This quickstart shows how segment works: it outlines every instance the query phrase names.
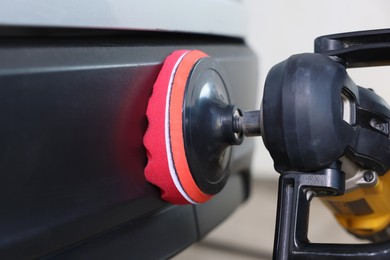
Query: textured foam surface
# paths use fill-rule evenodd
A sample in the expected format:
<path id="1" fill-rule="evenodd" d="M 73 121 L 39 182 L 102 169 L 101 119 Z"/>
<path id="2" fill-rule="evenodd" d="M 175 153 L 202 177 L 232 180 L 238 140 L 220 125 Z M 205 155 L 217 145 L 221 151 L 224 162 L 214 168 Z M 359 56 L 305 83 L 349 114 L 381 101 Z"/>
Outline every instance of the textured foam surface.
<path id="1" fill-rule="evenodd" d="M 174 204 L 202 203 L 210 199 L 212 196 L 204 193 L 200 190 L 193 178 L 187 161 L 183 136 L 183 104 L 186 85 L 193 68 L 200 59 L 208 55 L 204 53 L 196 50 L 191 51 L 185 50 L 178 50 L 169 55 L 164 62 L 163 66 L 154 85 L 152 94 L 149 100 L 147 111 L 148 127 L 144 137 L 144 144 L 147 150 L 148 163 L 145 169 L 145 175 L 147 180 L 161 189 L 161 195 L 162 199 Z"/>

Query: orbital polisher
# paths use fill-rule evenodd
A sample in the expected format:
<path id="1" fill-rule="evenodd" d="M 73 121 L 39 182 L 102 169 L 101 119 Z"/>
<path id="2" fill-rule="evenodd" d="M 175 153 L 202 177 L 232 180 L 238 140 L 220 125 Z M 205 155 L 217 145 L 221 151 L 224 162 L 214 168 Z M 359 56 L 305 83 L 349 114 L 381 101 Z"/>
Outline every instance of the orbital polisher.
<path id="1" fill-rule="evenodd" d="M 220 64 L 201 50 L 177 50 L 167 57 L 154 85 L 147 109 L 148 127 L 144 139 L 148 160 L 145 170 L 146 180 L 160 188 L 162 199 L 173 204 L 194 204 L 207 202 L 224 187 L 229 175 L 229 162 L 232 145 L 241 145 L 244 136 L 261 136 L 274 161 L 275 170 L 280 173 L 278 207 L 275 236 L 274 259 L 351 258 L 362 258 L 371 257 L 389 259 L 390 255 L 390 199 L 390 142 L 389 137 L 390 109 L 386 102 L 371 89 L 357 86 L 348 75 L 347 68 L 372 66 L 390 64 L 390 29 L 325 36 L 316 39 L 316 53 L 297 54 L 274 66 L 267 75 L 260 110 L 243 111 L 231 103 L 227 89 L 227 78 Z M 307 237 L 308 220 L 310 200 L 318 196 L 334 214 L 341 225 L 350 233 L 360 238 L 370 240 L 374 243 L 355 245 L 310 243 Z"/>

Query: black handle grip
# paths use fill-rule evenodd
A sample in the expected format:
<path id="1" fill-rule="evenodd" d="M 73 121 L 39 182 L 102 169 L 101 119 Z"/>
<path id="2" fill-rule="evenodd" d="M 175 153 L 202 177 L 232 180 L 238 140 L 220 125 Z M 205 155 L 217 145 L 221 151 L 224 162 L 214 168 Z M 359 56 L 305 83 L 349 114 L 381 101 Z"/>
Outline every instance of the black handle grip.
<path id="1" fill-rule="evenodd" d="M 375 30 L 346 33 L 322 36 L 315 39 L 315 53 L 323 54 L 327 56 L 334 57 L 344 64 L 346 68 L 351 68 L 377 66 L 390 65 L 390 29 L 383 29 L 381 30 Z"/>

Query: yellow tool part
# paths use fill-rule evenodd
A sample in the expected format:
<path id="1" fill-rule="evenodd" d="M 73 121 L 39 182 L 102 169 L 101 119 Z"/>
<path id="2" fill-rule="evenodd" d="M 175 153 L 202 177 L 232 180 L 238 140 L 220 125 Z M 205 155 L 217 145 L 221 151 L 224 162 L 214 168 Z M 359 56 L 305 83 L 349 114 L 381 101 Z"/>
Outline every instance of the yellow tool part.
<path id="1" fill-rule="evenodd" d="M 379 176 L 377 183 L 371 187 L 359 187 L 341 196 L 333 197 L 322 197 L 321 199 L 328 208 L 332 211 L 339 223 L 351 233 L 359 237 L 370 237 L 386 229 L 390 224 L 390 171 L 382 176 Z"/>

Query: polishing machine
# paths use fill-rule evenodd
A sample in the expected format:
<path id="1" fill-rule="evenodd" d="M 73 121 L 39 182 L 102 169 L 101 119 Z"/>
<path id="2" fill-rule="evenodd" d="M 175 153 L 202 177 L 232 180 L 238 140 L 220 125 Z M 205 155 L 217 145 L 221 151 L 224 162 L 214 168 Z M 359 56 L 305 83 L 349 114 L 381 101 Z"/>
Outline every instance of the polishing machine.
<path id="1" fill-rule="evenodd" d="M 390 221 L 390 159 L 390 109 L 387 103 L 371 89 L 356 85 L 346 72 L 348 68 L 390 64 L 390 50 L 389 45 L 390 31 L 382 30 L 325 36 L 316 39 L 316 52 L 294 55 L 273 67 L 267 75 L 260 110 L 243 111 L 232 103 L 226 90 L 229 83 L 225 80 L 223 68 L 205 53 L 195 50 L 176 51 L 167 58 L 156 82 L 148 108 L 149 127 L 144 139 L 149 159 L 145 172 L 146 178 L 161 189 L 163 199 L 175 204 L 201 203 L 210 199 L 222 189 L 229 175 L 228 168 L 231 145 L 240 145 L 245 136 L 261 136 L 274 161 L 275 170 L 280 173 L 279 197 L 274 250 L 274 259 L 323 258 L 352 258 L 373 256 L 384 259 L 390 256 Z M 375 243 L 360 245 L 311 244 L 307 237 L 308 217 L 310 200 L 314 197 L 320 197 L 323 202 L 333 213 L 340 224 L 350 233 L 360 238 L 367 239 Z"/>

